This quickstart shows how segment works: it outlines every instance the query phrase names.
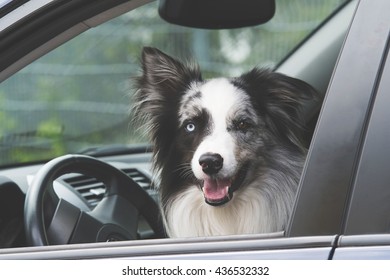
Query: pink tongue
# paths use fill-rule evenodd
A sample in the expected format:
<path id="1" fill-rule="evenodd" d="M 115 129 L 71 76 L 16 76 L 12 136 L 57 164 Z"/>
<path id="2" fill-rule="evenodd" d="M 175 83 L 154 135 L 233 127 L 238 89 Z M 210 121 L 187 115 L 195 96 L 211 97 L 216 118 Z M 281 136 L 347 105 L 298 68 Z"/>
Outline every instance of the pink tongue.
<path id="1" fill-rule="evenodd" d="M 218 201 L 224 199 L 228 194 L 228 190 L 231 184 L 230 180 L 226 180 L 226 179 L 222 180 L 206 179 L 205 181 L 204 179 L 203 191 L 205 198 L 210 201 Z"/>

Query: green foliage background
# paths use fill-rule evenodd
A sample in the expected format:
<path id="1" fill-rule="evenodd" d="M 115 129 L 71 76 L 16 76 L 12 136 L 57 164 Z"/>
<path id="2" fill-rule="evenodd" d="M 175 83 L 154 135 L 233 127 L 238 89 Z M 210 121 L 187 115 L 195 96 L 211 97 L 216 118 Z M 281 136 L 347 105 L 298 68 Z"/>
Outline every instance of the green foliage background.
<path id="1" fill-rule="evenodd" d="M 183 58 L 193 57 L 198 61 L 206 78 L 218 76 L 235 76 L 256 66 L 264 66 L 273 67 L 328 16 L 343 0 L 307 0 L 303 1 L 277 0 L 277 11 L 275 16 L 269 23 L 253 28 L 213 31 L 185 28 L 164 23 L 157 15 L 156 3 L 152 3 L 123 15 L 104 24 L 89 30 L 26 67 L 0 85 L 0 165 L 43 160 L 67 153 L 80 151 L 88 147 L 119 143 L 132 144 L 146 141 L 140 132 L 131 127 L 129 116 L 129 105 L 131 94 L 131 78 L 139 74 L 139 56 L 143 46 L 154 46 L 176 57 Z"/>

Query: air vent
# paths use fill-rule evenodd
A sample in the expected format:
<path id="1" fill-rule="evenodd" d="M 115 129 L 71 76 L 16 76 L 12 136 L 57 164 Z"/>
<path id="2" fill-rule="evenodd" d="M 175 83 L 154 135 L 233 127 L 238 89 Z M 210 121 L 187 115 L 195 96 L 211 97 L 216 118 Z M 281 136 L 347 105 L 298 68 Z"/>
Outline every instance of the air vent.
<path id="1" fill-rule="evenodd" d="M 103 183 L 94 178 L 83 175 L 73 175 L 75 176 L 64 179 L 64 181 L 71 185 L 74 189 L 80 193 L 83 198 L 87 201 L 89 205 L 93 208 L 100 202 L 104 195 L 106 187 Z"/>
<path id="2" fill-rule="evenodd" d="M 71 177 L 64 179 L 65 182 L 71 185 L 74 189 L 80 193 L 83 198 L 87 201 L 90 207 L 94 208 L 102 199 L 105 193 L 106 187 L 103 183 L 94 178 L 83 175 L 78 174 Z M 125 173 L 130 177 L 151 195 L 154 195 L 154 192 L 151 186 L 151 180 L 141 172 L 137 169 L 133 168 L 129 168 L 121 170 Z"/>
<path id="3" fill-rule="evenodd" d="M 144 189 L 147 191 L 151 189 L 152 188 L 151 184 L 151 180 L 143 173 L 137 169 L 133 168 L 129 168 L 127 169 L 123 169 L 122 171 L 128 175 L 130 177 L 138 184 Z"/>

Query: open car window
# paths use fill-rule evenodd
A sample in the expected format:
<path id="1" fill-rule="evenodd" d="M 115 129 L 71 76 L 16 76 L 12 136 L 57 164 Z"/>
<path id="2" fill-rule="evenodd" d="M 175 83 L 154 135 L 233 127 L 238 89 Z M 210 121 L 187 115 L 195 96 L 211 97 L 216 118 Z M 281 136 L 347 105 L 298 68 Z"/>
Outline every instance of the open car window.
<path id="1" fill-rule="evenodd" d="M 157 13 L 157 3 L 148 0 L 90 1 L 38 1 L 0 1 L 0 50 L 2 54 L 0 82 L 0 258 L 82 258 L 201 259 L 250 259 L 297 258 L 302 259 L 389 258 L 388 211 L 388 196 L 389 133 L 386 129 L 388 114 L 389 63 L 388 2 L 363 0 L 299 1 L 277 0 L 276 15 L 272 20 L 262 26 L 225 30 L 205 30 L 174 26 L 160 19 Z M 145 46 L 156 48 L 179 60 L 193 59 L 200 64 L 203 79 L 240 75 L 255 67 L 267 67 L 310 84 L 319 92 L 321 98 L 302 102 L 302 119 L 305 123 L 303 153 L 309 147 L 307 157 L 302 153 L 303 175 L 296 173 L 297 193 L 291 196 L 292 211 L 282 226 L 260 234 L 223 233 L 199 234 L 194 238 L 169 232 L 170 225 L 185 228 L 191 223 L 201 228 L 208 214 L 202 213 L 196 224 L 192 215 L 168 224 L 165 208 L 172 200 L 164 200 L 163 188 L 182 179 L 164 180 L 163 175 L 182 172 L 179 166 L 162 173 L 151 162 L 156 158 L 143 130 L 133 127 L 130 111 L 135 86 L 133 78 L 142 74 L 141 55 Z M 184 189 L 189 185 L 202 190 L 206 187 L 209 192 L 198 195 L 203 202 L 221 205 L 232 198 L 230 191 L 222 192 L 244 177 L 248 164 L 230 177 L 203 178 L 175 187 Z M 89 158 L 104 164 L 107 169 L 99 169 L 99 165 L 81 166 L 50 178 L 46 162 L 56 165 L 57 160 Z M 210 163 L 219 168 L 221 160 L 203 164 L 207 157 L 193 159 L 202 173 L 211 172 Z M 251 123 L 240 115 L 230 126 L 244 134 Z M 120 219 L 129 228 L 123 236 L 121 230 L 100 231 Z M 161 156 L 163 164 L 183 152 L 171 148 Z M 264 174 L 261 164 L 263 150 L 252 154 L 261 168 L 249 174 Z M 183 124 L 183 133 L 197 128 L 197 123 L 188 118 Z M 186 200 L 176 213 L 195 213 Z M 141 199 L 129 194 L 135 185 L 146 195 Z M 31 203 L 31 191 L 36 185 L 43 194 Z M 140 202 L 144 206 L 145 198 L 151 203 L 140 212 L 132 207 Z M 256 211 L 247 210 L 248 224 L 252 224 Z M 39 240 L 30 238 L 37 228 L 43 238 Z M 74 227 L 60 223 L 64 217 L 72 220 Z M 235 228 L 242 220 L 240 215 L 231 225 Z M 284 158 L 271 166 L 279 166 L 288 161 Z M 206 104 L 218 104 L 226 95 L 218 99 Z M 267 149 L 279 140 L 270 139 Z M 270 198 L 272 206 L 277 209 L 276 199 Z M 180 147 L 193 151 L 186 143 Z M 183 169 L 182 178 L 191 173 Z M 222 178 L 223 190 L 218 185 Z M 218 221 L 214 219 L 210 224 L 216 225 Z"/>
<path id="2" fill-rule="evenodd" d="M 129 106 L 132 89 L 131 78 L 139 74 L 139 57 L 143 46 L 153 46 L 179 58 L 195 58 L 199 63 L 205 78 L 220 76 L 235 76 L 256 66 L 274 67 L 314 30 L 336 9 L 345 1 L 335 0 L 308 2 L 278 1 L 276 15 L 269 23 L 257 27 L 215 31 L 188 28 L 175 26 L 162 21 L 157 14 L 157 4 L 153 3 L 140 7 L 121 16 L 85 32 L 37 60 L 0 84 L 0 166 L 45 160 L 64 154 L 82 152 L 109 145 L 132 145 L 146 141 L 141 131 L 136 131 L 131 127 L 129 117 Z"/>

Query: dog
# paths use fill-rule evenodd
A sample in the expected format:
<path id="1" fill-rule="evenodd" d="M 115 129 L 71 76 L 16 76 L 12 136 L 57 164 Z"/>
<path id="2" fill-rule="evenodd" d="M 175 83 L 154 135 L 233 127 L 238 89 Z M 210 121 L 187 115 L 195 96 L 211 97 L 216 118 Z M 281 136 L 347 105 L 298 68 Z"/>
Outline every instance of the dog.
<path id="1" fill-rule="evenodd" d="M 284 231 L 292 209 L 306 154 L 304 142 L 305 122 L 302 112 L 302 107 L 305 102 L 314 98 L 317 94 L 313 87 L 302 81 L 267 69 L 255 68 L 238 77 L 203 79 L 197 63 L 189 61 L 182 62 L 152 47 L 144 47 L 141 59 L 142 74 L 134 79 L 135 91 L 132 111 L 136 123 L 140 124 L 149 137 L 153 147 L 153 168 L 159 187 L 161 211 L 166 232 L 169 237 L 188 237 L 264 233 Z"/>

